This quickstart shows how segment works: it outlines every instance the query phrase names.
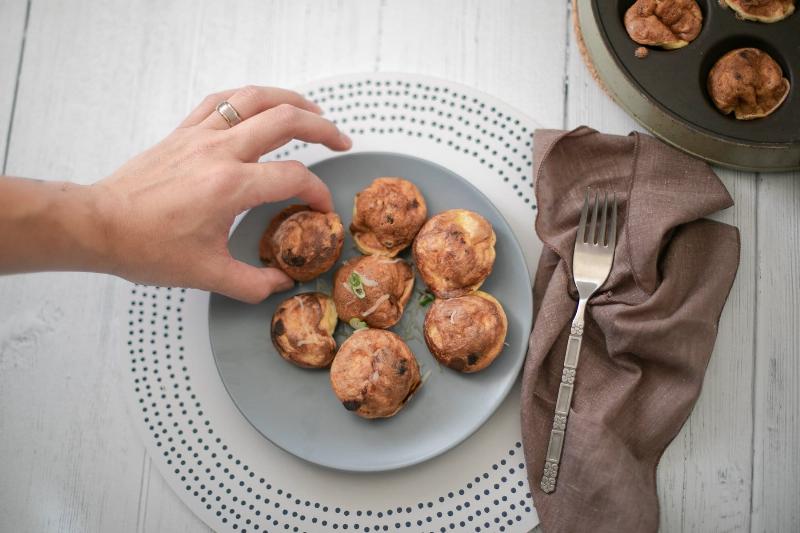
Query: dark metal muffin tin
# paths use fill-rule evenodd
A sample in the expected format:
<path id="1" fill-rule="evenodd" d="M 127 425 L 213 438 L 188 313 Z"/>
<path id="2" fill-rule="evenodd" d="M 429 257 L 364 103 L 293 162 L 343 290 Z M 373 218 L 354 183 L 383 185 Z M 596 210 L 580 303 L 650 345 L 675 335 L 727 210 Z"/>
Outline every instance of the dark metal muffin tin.
<path id="1" fill-rule="evenodd" d="M 762 171 L 800 169 L 800 96 L 797 89 L 800 78 L 800 11 L 779 22 L 770 24 L 739 20 L 733 10 L 721 7 L 716 0 L 698 0 L 704 18 L 702 31 L 696 39 L 684 48 L 673 50 L 650 48 L 647 58 L 637 59 L 633 53 L 640 45 L 631 40 L 624 26 L 623 16 L 635 0 L 577 0 L 579 23 L 589 56 L 602 81 L 613 97 L 641 123 L 659 137 L 689 152 L 715 163 L 742 169 Z M 736 120 L 732 115 L 724 115 L 716 109 L 707 91 L 708 73 L 718 59 L 731 50 L 743 47 L 755 47 L 769 53 L 781 67 L 791 86 L 789 95 L 780 107 L 768 117 L 747 121 Z"/>

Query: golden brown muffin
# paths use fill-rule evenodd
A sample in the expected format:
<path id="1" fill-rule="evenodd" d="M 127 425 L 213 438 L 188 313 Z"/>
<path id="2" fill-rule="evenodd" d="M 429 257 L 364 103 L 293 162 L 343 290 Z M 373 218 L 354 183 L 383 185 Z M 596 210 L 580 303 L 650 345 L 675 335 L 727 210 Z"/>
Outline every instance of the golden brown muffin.
<path id="1" fill-rule="evenodd" d="M 330 269 L 339 258 L 344 240 L 344 230 L 339 216 L 335 213 L 323 213 L 311 210 L 307 205 L 294 205 L 284 209 L 272 219 L 261 239 L 259 250 L 261 260 L 268 266 L 279 268 L 296 281 L 309 281 Z"/>
<path id="2" fill-rule="evenodd" d="M 430 290 L 439 298 L 449 298 L 461 296 L 477 290 L 492 271 L 495 258 L 495 248 L 496 236 L 490 223 L 482 216 L 474 212 L 462 209 L 452 209 L 439 214 L 431 218 L 422 228 L 414 241 L 413 250 L 414 259 L 422 277 Z"/>
<path id="3" fill-rule="evenodd" d="M 331 384 L 334 392 L 346 409 L 364 418 L 374 418 L 391 417 L 399 411 L 421 385 L 419 366 L 416 359 L 407 344 L 397 335 L 388 331 L 377 329 L 363 329 L 357 331 L 343 343 L 333 362 L 330 373 Z"/>
<path id="4" fill-rule="evenodd" d="M 431 353 L 438 361 L 452 369 L 467 373 L 477 372 L 489 366 L 502 351 L 508 327 L 507 318 L 501 304 L 492 296 L 482 291 L 456 298 L 435 300 L 425 317 L 424 326 L 425 341 Z"/>
<path id="5" fill-rule="evenodd" d="M 773 23 L 784 19 L 791 15 L 795 10 L 795 0 L 720 0 L 721 5 L 729 7 L 735 11 L 738 17 L 742 19 L 766 23 Z"/>
<path id="6" fill-rule="evenodd" d="M 351 324 L 353 320 L 362 321 L 372 328 L 389 328 L 399 321 L 412 293 L 414 281 L 414 274 L 411 266 L 401 259 L 392 259 L 380 256 L 368 255 L 350 259 L 335 273 L 333 285 L 333 297 L 339 318 Z"/>
<path id="7" fill-rule="evenodd" d="M 624 18 L 624 24 L 627 31 L 632 40 L 639 44 L 670 49 L 680 48 L 686 46 L 698 36 L 702 28 L 703 16 L 699 6 L 695 0 L 637 0 L 626 12 Z"/>
<path id="8" fill-rule="evenodd" d="M 415 236 L 427 218 L 427 206 L 419 189 L 411 181 L 394 177 L 384 177 L 376 179 L 366 188 L 356 195 L 353 210 L 353 218 L 350 228 L 357 246 L 363 253 L 393 257 L 411 244 Z"/>
<path id="9" fill-rule="evenodd" d="M 337 324 L 336 310 L 332 299 L 327 295 L 316 292 L 310 292 L 295 295 L 287 299 L 280 304 L 273 315 L 271 325 L 271 336 L 273 344 L 283 358 L 303 368 L 325 368 L 329 366 L 336 352 L 336 344 L 333 334 Z"/>
<path id="10" fill-rule="evenodd" d="M 789 92 L 790 83 L 783 75 L 782 69 L 769 54 L 755 48 L 739 48 L 727 53 L 718 60 L 709 73 L 707 89 L 716 107 L 724 114 L 733 113 L 738 120 L 748 120 L 764 117 L 772 113 L 783 103 Z"/>

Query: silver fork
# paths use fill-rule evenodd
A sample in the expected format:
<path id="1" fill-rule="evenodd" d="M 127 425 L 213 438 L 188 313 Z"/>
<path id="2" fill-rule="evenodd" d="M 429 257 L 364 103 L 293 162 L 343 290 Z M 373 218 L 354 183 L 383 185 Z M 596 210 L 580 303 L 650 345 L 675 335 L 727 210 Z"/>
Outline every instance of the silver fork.
<path id="1" fill-rule="evenodd" d="M 590 207 L 589 192 L 587 188 L 578 228 L 573 257 L 573 276 L 579 295 L 577 310 L 572 322 L 559 389 L 543 475 L 540 486 L 545 493 L 552 493 L 555 489 L 569 412 L 571 404 L 584 326 L 584 315 L 588 299 L 595 293 L 606 280 L 612 267 L 616 241 L 616 227 L 617 209 L 616 194 L 612 195 L 611 206 L 607 192 L 601 207 L 599 194 L 595 194 L 590 222 L 586 227 Z M 611 208 L 610 224 L 606 225 L 609 208 Z M 601 211 L 599 233 L 596 222 Z"/>

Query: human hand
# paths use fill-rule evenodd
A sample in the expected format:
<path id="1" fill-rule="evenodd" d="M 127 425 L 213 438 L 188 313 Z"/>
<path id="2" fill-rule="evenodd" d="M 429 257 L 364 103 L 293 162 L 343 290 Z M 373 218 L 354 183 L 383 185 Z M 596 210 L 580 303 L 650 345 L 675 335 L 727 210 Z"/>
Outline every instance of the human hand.
<path id="1" fill-rule="evenodd" d="M 246 302 L 257 303 L 274 292 L 290 288 L 294 281 L 278 269 L 255 267 L 235 260 L 228 251 L 227 241 L 230 228 L 237 214 L 261 204 L 297 197 L 317 210 L 327 212 L 333 209 L 330 192 L 322 181 L 298 161 L 258 163 L 258 157 L 294 139 L 323 144 L 334 150 L 347 150 L 352 143 L 333 123 L 319 116 L 320 108 L 296 93 L 276 88 L 246 87 L 209 96 L 164 140 L 125 164 L 112 175 L 90 187 L 104 227 L 103 270 L 140 283 L 192 287 L 221 293 Z M 231 129 L 215 108 L 225 99 L 241 114 L 242 122 Z"/>

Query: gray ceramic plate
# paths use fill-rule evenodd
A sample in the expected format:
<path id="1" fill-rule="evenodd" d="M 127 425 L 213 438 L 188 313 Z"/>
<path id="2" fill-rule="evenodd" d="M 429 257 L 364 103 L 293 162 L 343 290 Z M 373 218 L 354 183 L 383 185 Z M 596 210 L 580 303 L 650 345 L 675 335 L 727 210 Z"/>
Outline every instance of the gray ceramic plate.
<path id="1" fill-rule="evenodd" d="M 269 325 L 274 309 L 283 299 L 300 292 L 319 290 L 330 294 L 331 276 L 342 261 L 358 254 L 348 233 L 340 263 L 321 278 L 269 298 L 259 305 L 244 304 L 212 293 L 209 314 L 211 344 L 219 373 L 233 401 L 253 426 L 274 444 L 299 457 L 320 465 L 348 471 L 383 471 L 416 464 L 450 450 L 478 429 L 492 414 L 510 391 L 523 362 L 532 321 L 532 301 L 530 279 L 523 253 L 508 224 L 489 200 L 470 183 L 439 165 L 405 155 L 372 152 L 352 154 L 325 160 L 310 168 L 328 184 L 345 228 L 349 227 L 354 195 L 378 176 L 401 176 L 414 182 L 424 194 L 430 215 L 455 207 L 477 211 L 492 223 L 497 236 L 495 269 L 482 287 L 502 302 L 509 320 L 506 348 L 488 369 L 468 376 L 440 366 L 427 350 L 421 331 L 425 310 L 417 301 L 424 287 L 419 278 L 412 298 L 400 323 L 392 329 L 404 338 L 419 361 L 422 375 L 429 377 L 412 400 L 398 415 L 386 420 L 364 420 L 345 410 L 331 391 L 328 370 L 303 370 L 283 360 L 270 342 Z M 230 250 L 236 258 L 258 266 L 258 242 L 270 218 L 292 201 L 255 208 L 244 217 L 230 238 Z M 349 326 L 340 323 L 336 337 L 340 343 L 350 332 Z"/>

